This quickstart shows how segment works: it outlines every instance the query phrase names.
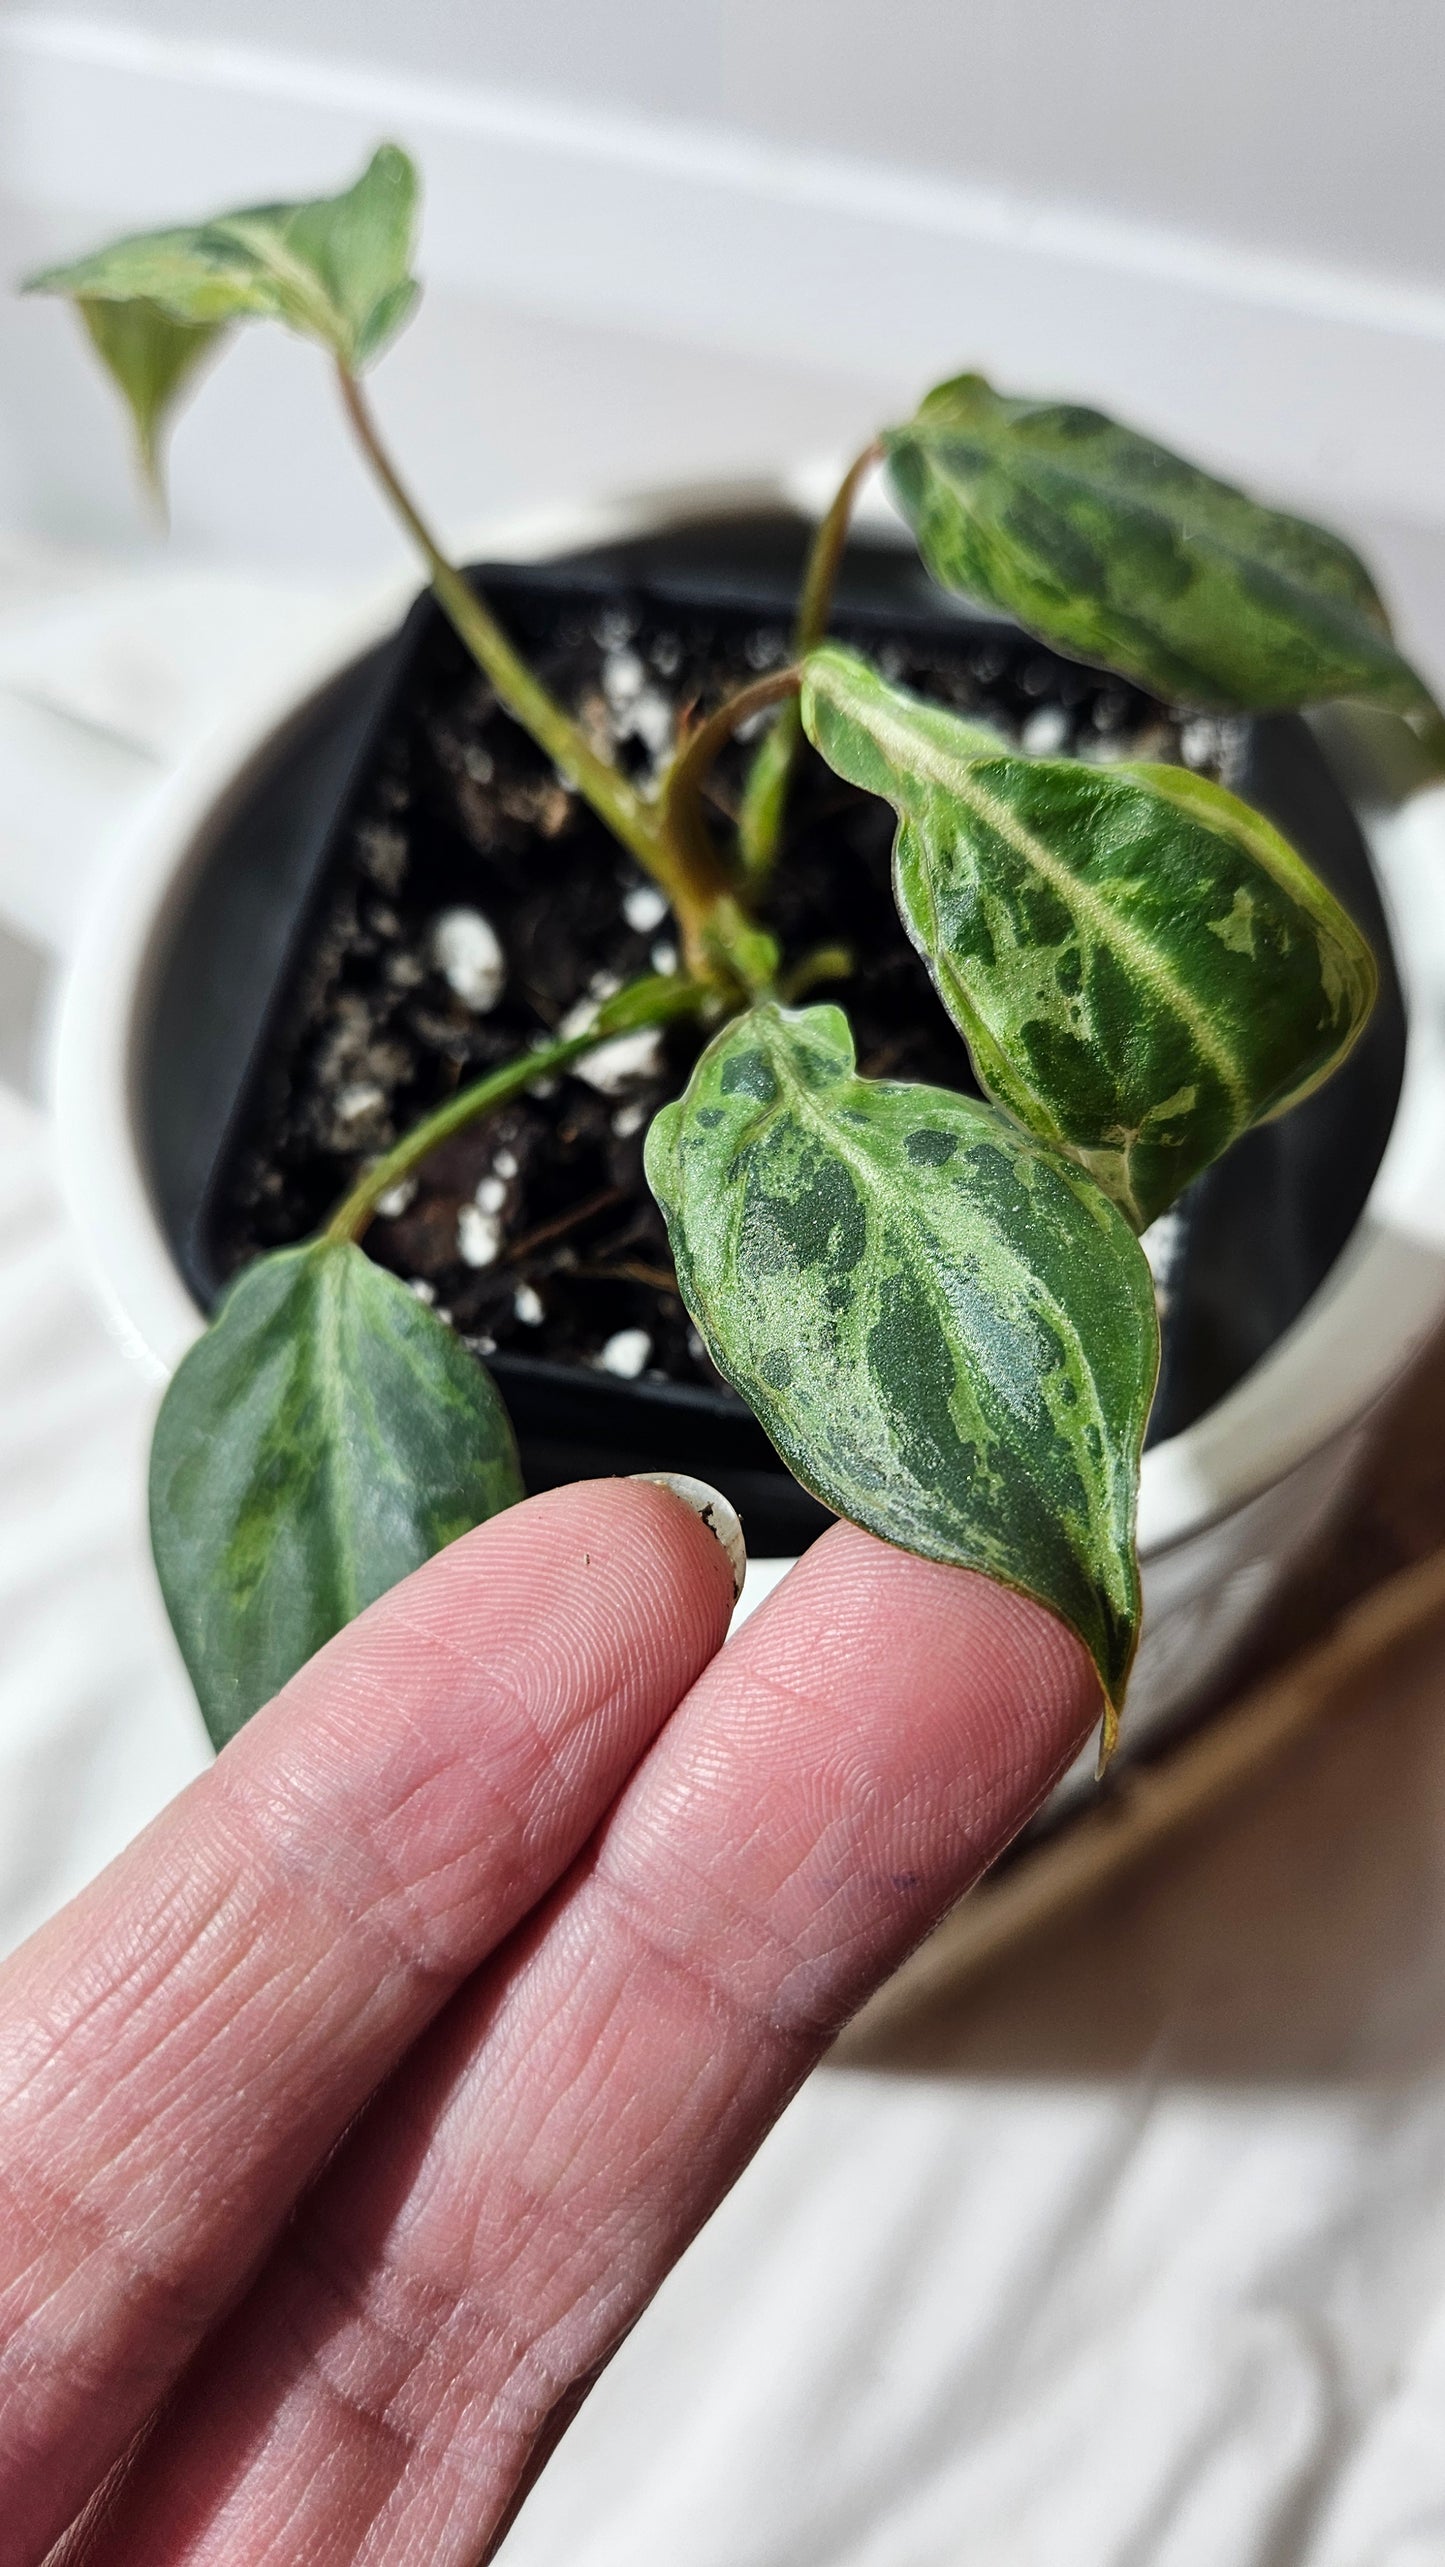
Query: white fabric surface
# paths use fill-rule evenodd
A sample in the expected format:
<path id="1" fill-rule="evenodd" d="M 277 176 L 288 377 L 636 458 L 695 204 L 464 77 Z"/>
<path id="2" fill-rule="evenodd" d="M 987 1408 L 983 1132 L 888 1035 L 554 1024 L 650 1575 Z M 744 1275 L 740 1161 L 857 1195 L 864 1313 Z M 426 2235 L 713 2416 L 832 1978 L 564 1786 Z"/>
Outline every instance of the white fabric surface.
<path id="1" fill-rule="evenodd" d="M 273 667 L 279 650 L 302 653 L 336 616 L 335 592 L 236 572 L 192 568 L 124 570 L 103 562 L 69 561 L 0 537 L 0 771 L 7 788 L 0 810 L 0 914 L 32 944 L 61 955 L 81 922 L 88 883 L 110 836 L 177 759 L 227 713 L 236 695 Z"/>
<path id="2" fill-rule="evenodd" d="M 620 2354 L 524 2512 L 506 2552 L 512 2567 L 1070 2567 L 1430 2567 L 1445 2560 L 1445 1766 L 1439 1651 L 1419 1653 L 1354 1723 L 1297 1758 L 1273 1785 L 1105 1909 L 1005 1972 L 957 2021 L 814 2077 Z M 143 1544 L 143 1453 L 152 1397 L 103 1334 L 50 1180 L 45 1126 L 34 1110 L 0 1096 L 0 1937 L 12 1942 L 76 1887 L 205 1759 L 203 1740 L 155 1598 Z"/>
<path id="3" fill-rule="evenodd" d="M 0 1090 L 0 1943 L 11 1945 L 89 1878 L 204 1762 L 208 1748 L 146 1564 L 144 1519 L 145 1456 L 154 1396 L 105 1333 L 50 1177 L 48 1137 L 39 1113 Z"/>

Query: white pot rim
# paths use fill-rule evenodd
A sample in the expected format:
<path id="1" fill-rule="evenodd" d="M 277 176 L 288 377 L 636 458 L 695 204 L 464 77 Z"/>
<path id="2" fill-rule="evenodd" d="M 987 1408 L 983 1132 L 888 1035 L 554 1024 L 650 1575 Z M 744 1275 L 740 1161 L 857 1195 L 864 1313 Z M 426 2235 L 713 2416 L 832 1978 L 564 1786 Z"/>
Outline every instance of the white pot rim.
<path id="1" fill-rule="evenodd" d="M 1267 1357 L 1206 1416 L 1145 1454 L 1140 1497 L 1139 1548 L 1146 1559 L 1171 1549 L 1259 1495 L 1361 1418 L 1391 1385 L 1445 1314 L 1445 785 L 1395 804 L 1383 782 L 1359 813 L 1375 864 L 1405 988 L 1408 1033 L 1404 1081 L 1392 1133 L 1358 1227 L 1325 1284 Z M 353 661 L 387 638 L 416 591 L 415 581 L 391 579 L 339 614 L 332 631 L 284 666 L 170 776 L 111 854 L 68 970 L 57 1015 L 53 1069 L 61 1180 L 117 1335 L 158 1378 L 168 1374 L 203 1325 L 159 1224 L 137 1138 L 136 1073 L 156 962 L 205 837 L 284 726 Z M 778 504 L 778 483 L 676 488 L 595 507 L 516 518 L 476 530 L 467 556 L 532 561 L 641 533 L 684 515 Z"/>

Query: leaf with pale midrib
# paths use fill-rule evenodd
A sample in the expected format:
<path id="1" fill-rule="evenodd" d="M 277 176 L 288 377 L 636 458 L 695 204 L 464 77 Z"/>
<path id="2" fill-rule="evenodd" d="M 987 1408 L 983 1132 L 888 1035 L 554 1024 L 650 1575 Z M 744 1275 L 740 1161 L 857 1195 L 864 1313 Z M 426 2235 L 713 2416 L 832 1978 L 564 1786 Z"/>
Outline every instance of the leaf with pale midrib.
<path id="1" fill-rule="evenodd" d="M 1286 1110 L 1333 1073 L 1368 1020 L 1378 978 L 1372 952 L 1351 919 L 1268 821 L 1215 784 L 1175 767 L 1024 758 L 992 733 L 892 686 L 855 655 L 830 645 L 807 660 L 801 708 L 809 737 L 839 774 L 890 801 L 899 815 L 894 877 L 900 911 L 989 1093 L 1032 1132 L 1079 1160 L 1141 1228 L 1253 1123 Z"/>
<path id="2" fill-rule="evenodd" d="M 906 1549 L 978 1570 L 1038 1599 L 1074 1627 L 1093 1655 L 1109 1702 L 1121 1700 L 1137 1635 L 1139 1596 L 1133 1544 L 1139 1461 L 1157 1365 L 1157 1322 L 1149 1268 L 1130 1229 L 1089 1178 L 1018 1132 L 990 1106 L 937 1088 L 858 1078 L 848 1020 L 833 1006 L 789 1012 L 768 1003 L 730 1025 L 702 1055 L 683 1098 L 658 1114 L 647 1139 L 646 1172 L 667 1219 L 682 1296 L 719 1369 L 747 1399 L 795 1476 L 837 1512 Z"/>
<path id="3" fill-rule="evenodd" d="M 413 1293 L 350 1243 L 323 1241 L 260 1258 L 232 1284 L 205 1335 L 182 1361 L 162 1404 L 152 1450 L 150 1482 L 153 1548 L 165 1600 L 211 1736 L 219 1747 L 336 1631 L 433 1553 L 523 1495 L 511 1429 L 498 1392 L 485 1370 Z"/>
<path id="4" fill-rule="evenodd" d="M 1363 564 L 1341 539 L 1307 521 L 1267 507 L 1101 413 L 1072 404 L 999 395 L 978 375 L 964 375 L 933 390 L 910 421 L 884 433 L 890 481 L 931 572 L 943 585 L 996 607 L 1071 656 L 1119 671 L 1180 704 L 1261 711 L 1289 709 L 1336 697 L 1362 696 L 1409 712 L 1427 709 L 1431 699 L 1391 639 L 1386 612 Z"/>
<path id="5" fill-rule="evenodd" d="M 24 290 L 66 296 L 78 305 L 98 351 L 131 406 L 143 453 L 153 472 L 161 429 L 193 373 L 196 358 L 232 323 L 271 318 L 326 347 L 354 371 L 370 361 L 406 321 L 420 291 L 410 271 L 417 211 L 417 175 L 405 152 L 383 144 L 353 187 L 332 198 L 243 209 L 198 223 L 124 238 L 88 256 L 32 275 Z"/>

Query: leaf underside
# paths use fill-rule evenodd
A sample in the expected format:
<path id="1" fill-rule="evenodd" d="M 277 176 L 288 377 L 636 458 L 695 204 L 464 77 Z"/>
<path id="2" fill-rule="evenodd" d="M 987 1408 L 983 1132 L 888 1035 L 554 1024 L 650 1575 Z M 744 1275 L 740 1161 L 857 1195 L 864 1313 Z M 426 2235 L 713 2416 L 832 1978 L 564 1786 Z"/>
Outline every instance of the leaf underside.
<path id="1" fill-rule="evenodd" d="M 976 1569 L 1039 1600 L 1075 1628 L 1094 1658 L 1110 1705 L 1121 1699 L 1137 1635 L 1139 1600 L 1133 1533 L 1139 1461 L 1157 1365 L 1157 1322 L 1149 1268 L 1130 1229 L 1089 1179 L 1018 1133 L 988 1105 L 937 1088 L 859 1079 L 846 1018 L 833 1006 L 789 1012 L 767 1003 L 730 1025 L 701 1058 L 683 1098 L 658 1114 L 647 1140 L 647 1174 L 667 1220 L 683 1298 L 716 1363 L 752 1407 L 795 1476 L 838 1513 L 912 1552 Z"/>
<path id="2" fill-rule="evenodd" d="M 220 324 L 177 321 L 152 302 L 141 300 L 123 303 L 80 297 L 76 306 L 94 349 L 128 405 L 135 428 L 138 455 L 147 483 L 159 491 L 162 438 L 166 423 L 202 363 L 223 335 Z"/>
<path id="3" fill-rule="evenodd" d="M 1337 1068 L 1368 1018 L 1377 983 L 1373 954 L 1347 914 L 1269 823 L 1220 787 L 1178 768 L 1027 759 L 976 725 L 922 702 L 832 646 L 809 657 L 802 710 L 809 735 L 834 770 L 891 802 L 899 815 L 894 878 L 900 912 L 989 1094 L 1027 1128 L 1088 1168 L 1137 1228 L 1148 1224 L 1252 1123 L 1287 1109 Z"/>
<path id="4" fill-rule="evenodd" d="M 209 1329 L 179 1367 L 162 1404 L 151 1452 L 151 1536 L 164 1597 L 212 1739 L 220 1747 L 322 1645 L 368 1604 L 451 1540 L 522 1497 L 511 1428 L 497 1390 L 482 1366 L 408 1290 L 349 1243 L 322 1242 L 260 1258 L 233 1283 Z"/>
<path id="5" fill-rule="evenodd" d="M 909 423 L 884 433 L 891 484 L 932 574 L 945 586 L 997 607 L 1067 654 L 1119 671 L 1178 703 L 1218 708 L 1280 711 L 1335 697 L 1362 696 L 1409 711 L 1430 701 L 1391 639 L 1385 610 L 1364 566 L 1342 540 L 1305 520 L 1269 508 L 1094 410 L 1064 403 L 1001 396 L 974 374 L 935 388 Z"/>

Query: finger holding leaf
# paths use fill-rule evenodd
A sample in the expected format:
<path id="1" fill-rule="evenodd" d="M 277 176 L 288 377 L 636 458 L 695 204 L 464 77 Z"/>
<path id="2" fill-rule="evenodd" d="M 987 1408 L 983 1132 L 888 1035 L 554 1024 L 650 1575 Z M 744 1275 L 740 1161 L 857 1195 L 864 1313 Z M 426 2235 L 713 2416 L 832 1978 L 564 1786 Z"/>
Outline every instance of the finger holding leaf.
<path id="1" fill-rule="evenodd" d="M 932 574 L 1078 659 L 1130 676 L 1177 704 L 1269 712 L 1353 696 L 1398 709 L 1445 748 L 1445 725 L 1399 648 L 1367 570 L 1341 539 L 1245 494 L 1094 409 L 996 394 L 978 375 L 957 376 L 859 452 L 811 541 L 788 666 L 769 669 L 679 732 L 657 775 L 634 773 L 526 660 L 473 574 L 452 561 L 390 455 L 359 379 L 415 306 L 416 171 L 390 143 L 341 194 L 240 209 L 119 241 L 30 281 L 71 300 L 129 407 L 152 480 L 173 410 L 232 327 L 270 320 L 325 350 L 356 449 L 424 565 L 439 606 L 509 719 L 647 876 L 673 917 L 678 960 L 574 1019 L 546 1014 L 525 1048 L 449 1095 L 363 1166 L 318 1240 L 262 1256 L 235 1281 L 163 1403 L 152 1470 L 154 1544 L 167 1598 L 213 1736 L 220 1742 L 340 1624 L 430 1552 L 520 1493 L 510 1427 L 481 1363 L 357 1244 L 384 1193 L 445 1138 L 623 1029 L 693 1020 L 709 1044 L 648 1137 L 646 1169 L 666 1214 L 681 1293 L 715 1363 L 747 1400 L 797 1478 L 835 1509 L 905 1549 L 971 1567 L 1038 1598 L 1082 1636 L 1096 1663 L 1113 1727 L 1139 1630 L 1134 1508 L 1159 1344 L 1152 1283 L 1136 1234 L 1253 1123 L 1286 1111 L 1339 1067 L 1371 1011 L 1376 964 L 1356 926 L 1269 821 L 1205 778 L 1162 766 L 1027 758 L 994 731 L 919 700 L 825 637 L 853 502 L 881 459 Z M 897 906 L 992 1101 L 858 1075 L 848 1021 L 837 1008 L 787 1008 L 819 966 L 846 983 L 854 957 L 840 936 L 785 954 L 769 882 L 788 862 L 789 779 L 804 736 L 839 775 L 894 806 Z M 718 751 L 772 714 L 741 800 L 711 789 Z"/>
<path id="2" fill-rule="evenodd" d="M 657 1116 L 647 1140 L 647 1175 L 667 1218 L 681 1293 L 717 1365 L 749 1402 L 796 1476 L 838 1513 L 910 1551 L 976 1569 L 1034 1596 L 1072 1625 L 1092 1652 L 1111 1714 L 1121 1700 L 1137 1636 L 1139 1601 L 1133 1542 L 1139 1459 L 1157 1367 L 1158 1333 L 1150 1270 L 1133 1234 L 1092 1182 L 976 1100 L 928 1086 L 859 1078 L 847 1018 L 836 1006 L 790 1012 L 768 1004 L 735 1021 L 703 1054 L 683 1098 Z"/>

